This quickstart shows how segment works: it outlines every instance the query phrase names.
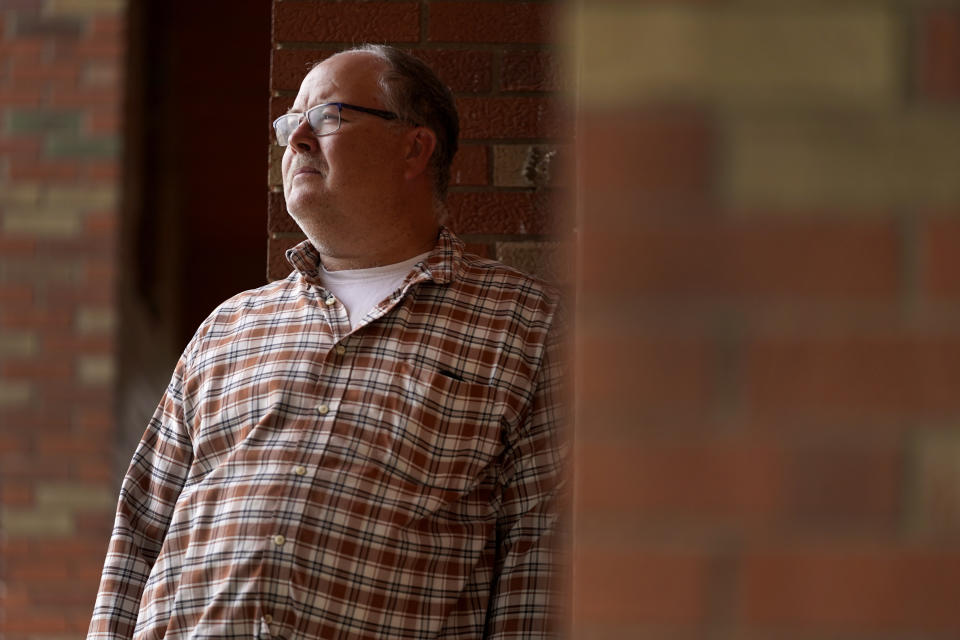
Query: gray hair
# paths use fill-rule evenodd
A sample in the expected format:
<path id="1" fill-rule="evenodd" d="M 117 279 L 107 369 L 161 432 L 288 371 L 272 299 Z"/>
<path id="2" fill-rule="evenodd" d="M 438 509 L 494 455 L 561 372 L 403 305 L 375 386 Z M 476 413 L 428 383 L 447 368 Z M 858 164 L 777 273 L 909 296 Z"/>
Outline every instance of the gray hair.
<path id="1" fill-rule="evenodd" d="M 379 82 L 385 108 L 397 114 L 400 121 L 431 129 L 436 137 L 436 145 L 431 157 L 429 166 L 433 175 L 435 198 L 442 202 L 446 195 L 450 180 L 450 168 L 458 147 L 459 121 L 454 99 L 451 91 L 423 61 L 407 52 L 387 45 L 375 44 L 365 44 L 342 51 L 342 53 L 355 51 L 368 52 L 387 62 L 388 68 L 382 75 Z"/>

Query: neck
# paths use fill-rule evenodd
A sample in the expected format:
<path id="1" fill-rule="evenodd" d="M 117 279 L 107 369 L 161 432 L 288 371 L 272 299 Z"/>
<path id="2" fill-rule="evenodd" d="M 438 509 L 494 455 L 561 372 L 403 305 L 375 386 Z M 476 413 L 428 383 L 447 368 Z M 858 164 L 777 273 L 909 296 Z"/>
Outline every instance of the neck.
<path id="1" fill-rule="evenodd" d="M 435 222 L 409 234 L 399 234 L 393 237 L 399 242 L 379 243 L 375 246 L 361 246 L 341 249 L 333 246 L 328 242 L 319 242 L 311 237 L 314 246 L 320 251 L 322 264 L 329 271 L 370 268 L 398 263 L 434 249 L 440 225 Z"/>

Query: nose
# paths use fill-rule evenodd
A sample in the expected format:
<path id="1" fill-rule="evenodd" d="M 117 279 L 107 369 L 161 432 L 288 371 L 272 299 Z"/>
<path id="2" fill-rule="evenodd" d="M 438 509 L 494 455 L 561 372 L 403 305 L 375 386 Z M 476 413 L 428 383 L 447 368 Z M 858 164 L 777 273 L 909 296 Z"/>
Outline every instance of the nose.
<path id="1" fill-rule="evenodd" d="M 288 146 L 296 152 L 315 152 L 318 148 L 318 140 L 308 122 L 304 116 L 298 126 L 291 134 L 288 140 Z"/>

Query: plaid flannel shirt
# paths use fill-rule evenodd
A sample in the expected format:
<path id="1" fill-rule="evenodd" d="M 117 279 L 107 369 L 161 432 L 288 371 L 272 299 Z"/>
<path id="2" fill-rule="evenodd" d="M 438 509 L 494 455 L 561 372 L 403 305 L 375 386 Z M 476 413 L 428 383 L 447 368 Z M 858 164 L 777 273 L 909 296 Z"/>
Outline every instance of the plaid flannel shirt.
<path id="1" fill-rule="evenodd" d="M 318 254 L 307 241 L 287 252 L 294 271 L 287 278 L 231 298 L 205 319 L 186 349 L 126 473 L 88 638 L 538 638 L 550 636 L 555 625 L 556 529 L 565 483 L 561 426 L 561 344 L 556 295 L 541 284 L 503 265 L 463 253 L 463 244 L 443 228 L 434 251 L 351 332 L 346 309 L 318 283 Z"/>

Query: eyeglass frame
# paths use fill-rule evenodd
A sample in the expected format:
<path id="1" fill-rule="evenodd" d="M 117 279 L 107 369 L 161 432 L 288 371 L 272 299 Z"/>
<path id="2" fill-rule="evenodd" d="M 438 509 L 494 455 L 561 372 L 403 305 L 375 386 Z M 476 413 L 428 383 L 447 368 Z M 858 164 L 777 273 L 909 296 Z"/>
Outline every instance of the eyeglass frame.
<path id="1" fill-rule="evenodd" d="M 339 131 L 342 123 L 342 111 L 344 108 L 360 112 L 367 113 L 386 120 L 395 120 L 400 117 L 394 112 L 371 108 L 340 102 L 331 102 L 314 106 L 301 113 L 287 113 L 274 120 L 273 126 L 277 139 L 278 144 L 282 147 L 289 146 L 289 135 L 286 141 L 281 142 L 279 133 L 277 126 L 280 121 L 293 115 L 298 115 L 299 117 L 297 124 L 291 131 L 291 135 L 305 120 L 309 123 L 309 113 L 315 110 L 334 105 L 338 106 L 338 124 L 335 130 L 325 133 L 316 133 L 316 131 L 311 125 L 311 130 L 315 136 L 320 137 L 334 134 Z"/>

